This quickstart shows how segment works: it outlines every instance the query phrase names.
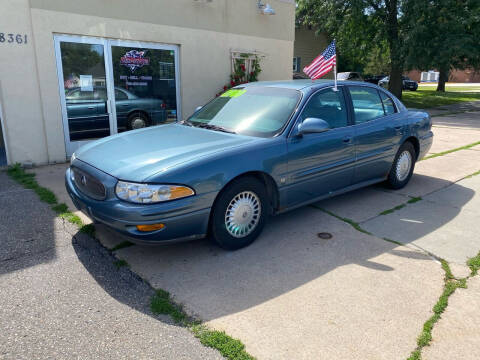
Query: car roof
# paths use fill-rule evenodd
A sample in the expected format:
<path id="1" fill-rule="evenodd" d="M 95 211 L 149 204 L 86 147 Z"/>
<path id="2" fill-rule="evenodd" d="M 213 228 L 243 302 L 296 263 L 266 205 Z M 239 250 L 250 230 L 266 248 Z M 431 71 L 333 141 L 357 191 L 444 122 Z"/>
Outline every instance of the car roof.
<path id="1" fill-rule="evenodd" d="M 252 87 L 273 87 L 289 89 L 300 90 L 304 90 L 315 87 L 333 86 L 335 81 L 330 79 L 310 80 L 297 80 L 275 81 L 262 81 L 249 83 L 240 85 L 235 88 Z M 363 85 L 370 86 L 371 84 L 365 82 L 357 81 L 346 81 L 338 80 L 337 83 L 339 85 L 345 84 L 352 85 Z"/>

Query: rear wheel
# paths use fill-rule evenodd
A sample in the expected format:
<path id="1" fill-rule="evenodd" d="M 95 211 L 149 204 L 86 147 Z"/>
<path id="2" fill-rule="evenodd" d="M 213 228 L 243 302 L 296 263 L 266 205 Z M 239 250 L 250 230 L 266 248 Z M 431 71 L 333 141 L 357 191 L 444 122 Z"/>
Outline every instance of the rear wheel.
<path id="1" fill-rule="evenodd" d="M 128 117 L 128 127 L 131 131 L 132 130 L 143 128 L 148 126 L 148 120 L 147 116 L 141 113 L 134 113 Z"/>
<path id="2" fill-rule="evenodd" d="M 263 229 L 267 218 L 269 202 L 266 190 L 264 184 L 253 177 L 245 177 L 235 181 L 222 191 L 213 208 L 211 222 L 211 234 L 216 243 L 221 247 L 228 250 L 235 250 L 250 245 L 259 235 Z"/>
<path id="3" fill-rule="evenodd" d="M 399 189 L 404 187 L 409 181 L 413 173 L 414 168 L 416 160 L 416 152 L 414 147 L 411 142 L 405 142 L 400 148 L 396 156 L 388 177 L 387 182 L 389 186 L 393 189 Z"/>

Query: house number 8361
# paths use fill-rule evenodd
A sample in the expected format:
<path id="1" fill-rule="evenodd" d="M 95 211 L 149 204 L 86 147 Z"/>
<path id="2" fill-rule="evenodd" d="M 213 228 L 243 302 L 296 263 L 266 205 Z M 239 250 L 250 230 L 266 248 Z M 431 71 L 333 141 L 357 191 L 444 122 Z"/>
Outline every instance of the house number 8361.
<path id="1" fill-rule="evenodd" d="M 0 32 L 0 43 L 10 43 L 23 44 L 27 44 L 28 40 L 27 35 L 25 34 L 20 34 L 6 33 Z"/>

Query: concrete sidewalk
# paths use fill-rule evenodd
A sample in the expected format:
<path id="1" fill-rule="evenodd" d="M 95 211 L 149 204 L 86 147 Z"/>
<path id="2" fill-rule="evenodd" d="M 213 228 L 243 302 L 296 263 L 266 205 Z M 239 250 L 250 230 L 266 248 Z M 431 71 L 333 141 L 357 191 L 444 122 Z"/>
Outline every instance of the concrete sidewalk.
<path id="1" fill-rule="evenodd" d="M 46 204 L 41 202 L 33 191 L 25 189 L 10 180 L 4 172 L 0 172 L 0 275 L 0 359 L 141 359 L 222 359 L 216 351 L 204 347 L 187 329 L 172 325 L 170 318 L 154 318 L 149 309 L 149 300 L 154 291 L 139 278 L 125 268 L 118 269 L 114 264 L 115 258 L 96 241 L 78 232 L 77 228 L 57 217 Z"/>
<path id="2" fill-rule="evenodd" d="M 469 102 L 463 102 L 447 105 L 440 106 L 436 108 L 425 110 L 432 116 L 439 116 L 453 113 L 472 112 L 480 112 L 480 101 L 471 101 Z"/>
<path id="3" fill-rule="evenodd" d="M 468 289 L 458 289 L 450 298 L 448 307 L 440 320 L 433 330 L 433 340 L 431 345 L 425 349 L 422 358 L 425 360 L 450 359 L 475 360 L 480 359 L 480 310 L 480 277 L 478 275 L 468 280 Z"/>

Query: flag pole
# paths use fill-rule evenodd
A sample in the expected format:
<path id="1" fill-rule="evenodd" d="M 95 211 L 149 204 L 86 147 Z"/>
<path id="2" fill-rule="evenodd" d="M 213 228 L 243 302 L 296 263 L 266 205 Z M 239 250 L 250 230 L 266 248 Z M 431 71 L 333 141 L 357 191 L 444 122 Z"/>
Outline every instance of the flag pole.
<path id="1" fill-rule="evenodd" d="M 337 76 L 336 63 L 334 66 L 334 91 L 338 91 L 337 84 Z"/>
<path id="2" fill-rule="evenodd" d="M 334 91 L 338 91 L 337 84 L 337 70 L 336 63 L 338 58 L 337 56 L 336 45 L 336 41 L 334 38 L 335 46 L 335 56 L 334 73 Z"/>

